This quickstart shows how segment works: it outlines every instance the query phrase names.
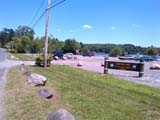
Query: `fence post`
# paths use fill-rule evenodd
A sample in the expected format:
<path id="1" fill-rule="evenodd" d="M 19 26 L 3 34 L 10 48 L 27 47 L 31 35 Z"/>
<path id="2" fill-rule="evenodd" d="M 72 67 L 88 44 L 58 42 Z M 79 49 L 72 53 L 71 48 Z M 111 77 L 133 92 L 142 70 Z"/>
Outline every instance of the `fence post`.
<path id="1" fill-rule="evenodd" d="M 144 73 L 144 61 L 142 60 L 140 61 L 139 70 L 139 77 L 143 77 Z"/>
<path id="2" fill-rule="evenodd" d="M 108 60 L 107 62 L 108 58 L 106 56 L 104 59 L 104 74 L 107 74 L 108 72 Z"/>

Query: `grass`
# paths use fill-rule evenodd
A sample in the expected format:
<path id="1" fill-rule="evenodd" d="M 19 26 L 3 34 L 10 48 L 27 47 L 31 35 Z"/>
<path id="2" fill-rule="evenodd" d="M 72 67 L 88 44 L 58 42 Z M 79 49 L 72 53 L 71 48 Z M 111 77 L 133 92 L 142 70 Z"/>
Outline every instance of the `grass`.
<path id="1" fill-rule="evenodd" d="M 11 60 L 15 60 L 28 61 L 34 61 L 35 60 L 35 56 L 28 55 L 19 53 L 12 54 L 14 53 L 10 54 L 9 52 L 7 55 L 7 59 Z"/>
<path id="2" fill-rule="evenodd" d="M 121 80 L 112 76 L 104 76 L 99 74 L 65 66 L 57 66 L 55 65 L 46 69 L 39 67 L 28 67 L 27 69 L 31 70 L 32 72 L 39 73 L 47 77 L 48 80 L 45 88 L 51 88 L 56 93 L 56 97 L 54 99 L 48 100 L 43 99 L 37 96 L 37 91 L 41 88 L 37 87 L 35 88 L 25 85 L 26 77 L 22 76 L 18 68 L 13 68 L 9 71 L 8 76 L 8 80 L 5 87 L 6 91 L 5 103 L 6 109 L 5 120 L 40 120 L 44 119 L 47 114 L 59 108 L 64 108 L 71 112 L 75 116 L 76 120 L 156 120 L 160 119 L 160 89 L 153 88 L 146 86 L 133 83 L 127 81 Z"/>

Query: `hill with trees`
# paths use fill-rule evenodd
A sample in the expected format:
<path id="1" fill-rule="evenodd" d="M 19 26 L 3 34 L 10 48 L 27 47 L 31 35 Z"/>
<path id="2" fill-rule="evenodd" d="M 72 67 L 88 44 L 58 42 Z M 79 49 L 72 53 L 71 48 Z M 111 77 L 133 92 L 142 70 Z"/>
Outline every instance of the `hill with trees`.
<path id="1" fill-rule="evenodd" d="M 155 46 L 146 47 L 136 46 L 132 44 L 123 44 L 125 45 L 119 44 L 85 44 L 81 42 L 79 42 L 75 39 L 68 39 L 61 41 L 57 38 L 55 38 L 51 36 L 49 36 L 49 42 L 48 51 L 49 53 L 54 50 L 63 51 L 64 53 L 71 52 L 75 54 L 77 49 L 78 50 L 79 50 L 81 54 L 84 54 L 92 52 L 102 52 L 110 54 L 112 56 L 122 55 L 131 54 L 137 54 L 137 53 L 141 54 L 145 54 L 153 56 L 158 54 L 160 50 L 160 48 L 154 47 Z M 27 26 L 24 26 L 20 25 L 15 30 L 11 28 L 5 28 L 0 31 L 0 47 L 5 48 L 6 48 L 11 51 L 9 52 L 26 53 L 36 53 L 43 52 L 44 42 L 45 38 L 44 36 L 35 38 L 35 33 L 33 29 Z"/>

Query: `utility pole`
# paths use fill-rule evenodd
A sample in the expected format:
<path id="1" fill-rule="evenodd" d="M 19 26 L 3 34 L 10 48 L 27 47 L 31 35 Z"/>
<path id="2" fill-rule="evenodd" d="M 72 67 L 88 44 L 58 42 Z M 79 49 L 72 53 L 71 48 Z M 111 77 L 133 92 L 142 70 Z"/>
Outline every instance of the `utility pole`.
<path id="1" fill-rule="evenodd" d="M 51 0 L 48 0 L 48 3 L 46 17 L 46 24 L 45 33 L 45 37 L 44 50 L 44 66 L 46 69 L 47 65 L 48 51 L 48 32 L 49 20 L 50 12 L 50 8 Z"/>

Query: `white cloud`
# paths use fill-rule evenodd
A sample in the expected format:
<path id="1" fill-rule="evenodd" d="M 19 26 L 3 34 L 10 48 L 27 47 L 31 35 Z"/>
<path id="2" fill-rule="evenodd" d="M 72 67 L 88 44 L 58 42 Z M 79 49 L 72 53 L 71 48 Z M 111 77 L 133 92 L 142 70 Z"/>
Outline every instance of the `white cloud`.
<path id="1" fill-rule="evenodd" d="M 117 29 L 115 27 L 111 27 L 112 30 Z"/>
<path id="2" fill-rule="evenodd" d="M 90 25 L 85 24 L 85 25 L 82 26 L 83 28 L 88 29 L 92 29 L 94 28 Z"/>

